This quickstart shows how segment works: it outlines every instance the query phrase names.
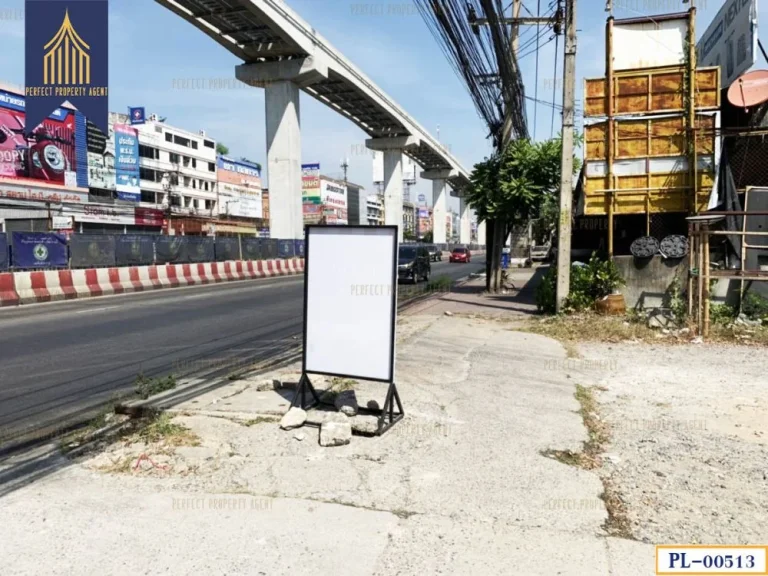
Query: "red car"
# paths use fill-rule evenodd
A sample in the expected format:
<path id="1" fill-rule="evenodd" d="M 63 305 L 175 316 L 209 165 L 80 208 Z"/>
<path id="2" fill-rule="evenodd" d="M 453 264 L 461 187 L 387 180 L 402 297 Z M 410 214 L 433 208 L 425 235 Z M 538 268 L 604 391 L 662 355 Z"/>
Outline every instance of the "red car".
<path id="1" fill-rule="evenodd" d="M 449 262 L 458 262 L 469 263 L 471 260 L 471 254 L 468 248 L 455 248 L 451 253 L 449 258 Z"/>

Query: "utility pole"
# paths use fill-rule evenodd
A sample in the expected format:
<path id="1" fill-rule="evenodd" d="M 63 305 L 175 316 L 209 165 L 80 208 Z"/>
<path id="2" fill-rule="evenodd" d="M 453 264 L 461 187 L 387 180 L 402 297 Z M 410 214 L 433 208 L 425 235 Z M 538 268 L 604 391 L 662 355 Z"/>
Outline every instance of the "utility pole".
<path id="1" fill-rule="evenodd" d="M 566 0 L 565 18 L 564 77 L 563 100 L 562 135 L 561 183 L 560 192 L 560 208 L 558 232 L 556 311 L 561 312 L 564 303 L 569 294 L 571 259 L 571 232 L 573 177 L 574 125 L 576 44 L 575 0 Z"/>

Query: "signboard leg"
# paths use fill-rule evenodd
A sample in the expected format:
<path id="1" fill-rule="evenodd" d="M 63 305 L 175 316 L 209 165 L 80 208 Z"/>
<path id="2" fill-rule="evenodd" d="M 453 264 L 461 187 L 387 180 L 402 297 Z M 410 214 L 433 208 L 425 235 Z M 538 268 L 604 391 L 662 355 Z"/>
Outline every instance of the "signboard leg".
<path id="1" fill-rule="evenodd" d="M 302 373 L 297 389 L 291 404 L 291 408 L 298 407 L 304 410 L 307 410 L 319 404 L 320 404 L 320 399 L 316 391 L 312 385 L 306 373 Z M 313 399 L 308 404 L 307 392 L 311 393 Z"/>
<path id="2" fill-rule="evenodd" d="M 381 435 L 404 417 L 404 411 L 395 383 L 391 382 L 388 389 L 384 405 L 379 416 L 377 434 Z M 397 412 L 395 412 L 395 403 L 397 406 Z"/>

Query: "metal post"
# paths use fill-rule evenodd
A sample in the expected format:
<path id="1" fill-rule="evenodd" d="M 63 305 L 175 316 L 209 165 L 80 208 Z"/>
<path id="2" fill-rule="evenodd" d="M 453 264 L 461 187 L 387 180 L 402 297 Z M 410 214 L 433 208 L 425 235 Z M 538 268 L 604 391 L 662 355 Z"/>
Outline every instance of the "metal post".
<path id="1" fill-rule="evenodd" d="M 606 72 L 606 104 L 605 108 L 607 117 L 606 162 L 609 188 L 614 191 L 616 187 L 613 170 L 615 140 L 614 135 L 615 125 L 613 117 L 614 97 L 613 56 L 613 27 L 614 19 L 611 15 L 606 22 L 606 58 L 605 62 Z M 615 193 L 609 192 L 608 223 L 608 258 L 612 260 L 614 252 L 614 213 Z"/>
<path id="2" fill-rule="evenodd" d="M 564 78 L 563 101 L 561 178 L 558 252 L 557 299 L 556 312 L 560 312 L 569 293 L 570 281 L 571 216 L 572 208 L 574 129 L 575 74 L 576 54 L 576 33 L 575 10 L 576 0 L 566 0 L 566 34 L 564 54 Z"/>
<path id="3" fill-rule="evenodd" d="M 704 322 L 703 337 L 708 337 L 710 328 L 710 243 L 709 226 L 705 222 L 704 227 L 704 239 L 703 237 L 704 248 L 703 261 L 704 259 L 703 274 L 703 286 L 704 290 L 703 311 Z"/>
<path id="4" fill-rule="evenodd" d="M 695 80 L 696 75 L 695 22 L 696 9 L 693 5 L 689 10 L 688 27 L 688 114 L 689 130 L 688 135 L 689 157 L 693 208 L 692 213 L 699 214 L 698 195 L 697 139 L 696 129 Z"/>

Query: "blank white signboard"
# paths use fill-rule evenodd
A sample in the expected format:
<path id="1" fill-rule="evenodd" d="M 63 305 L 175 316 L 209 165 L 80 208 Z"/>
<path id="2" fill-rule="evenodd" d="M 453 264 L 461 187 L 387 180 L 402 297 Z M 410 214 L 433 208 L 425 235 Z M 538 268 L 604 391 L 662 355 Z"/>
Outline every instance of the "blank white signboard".
<path id="1" fill-rule="evenodd" d="M 305 372 L 338 375 L 375 380 L 392 381 L 393 375 L 395 307 L 396 297 L 397 227 L 311 227 L 307 228 L 304 366 Z"/>

